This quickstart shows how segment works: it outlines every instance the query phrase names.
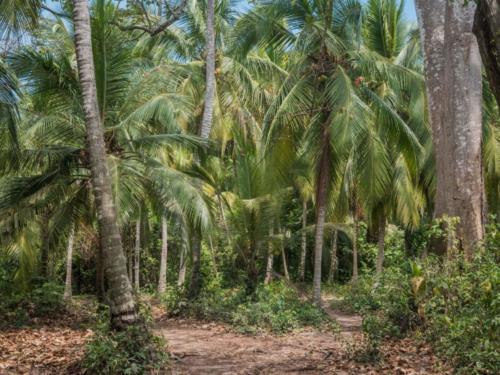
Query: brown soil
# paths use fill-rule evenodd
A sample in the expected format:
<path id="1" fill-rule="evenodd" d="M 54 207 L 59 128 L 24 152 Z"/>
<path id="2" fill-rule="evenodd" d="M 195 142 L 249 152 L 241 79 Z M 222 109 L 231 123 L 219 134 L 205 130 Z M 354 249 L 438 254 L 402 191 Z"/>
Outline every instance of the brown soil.
<path id="1" fill-rule="evenodd" d="M 381 360 L 375 363 L 360 363 L 358 352 L 362 352 L 364 341 L 361 332 L 361 317 L 333 310 L 329 307 L 324 310 L 333 318 L 337 320 L 340 326 L 340 334 L 307 330 L 292 333 L 281 336 L 265 335 L 252 336 L 235 333 L 230 327 L 220 324 L 178 319 L 159 319 L 157 330 L 168 342 L 172 360 L 171 374 L 175 375 L 272 374 L 331 374 L 342 375 L 375 374 L 430 374 L 435 375 L 448 374 L 449 371 L 439 367 L 438 362 L 428 346 L 408 340 L 389 341 L 382 346 Z"/>

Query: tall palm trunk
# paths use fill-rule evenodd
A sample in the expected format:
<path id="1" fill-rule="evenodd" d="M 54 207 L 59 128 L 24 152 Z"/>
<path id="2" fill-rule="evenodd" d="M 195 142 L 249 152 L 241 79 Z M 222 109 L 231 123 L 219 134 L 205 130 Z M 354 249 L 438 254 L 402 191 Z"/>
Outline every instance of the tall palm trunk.
<path id="1" fill-rule="evenodd" d="M 314 260 L 313 291 L 313 301 L 317 306 L 321 306 L 321 280 L 322 256 L 324 237 L 324 230 L 328 193 L 328 187 L 330 180 L 330 165 L 329 161 L 330 149 L 330 135 L 326 123 L 325 126 L 322 143 L 322 152 L 320 160 L 317 183 L 316 201 L 317 209 L 316 218 Z"/>
<path id="2" fill-rule="evenodd" d="M 378 231 L 378 238 L 377 242 L 378 250 L 376 264 L 376 274 L 378 278 L 382 274 L 384 258 L 385 248 L 385 237 L 386 223 L 386 219 L 384 214 L 382 214 L 379 220 Z"/>
<path id="3" fill-rule="evenodd" d="M 301 252 L 299 268 L 299 277 L 300 281 L 304 281 L 305 277 L 305 263 L 307 251 L 307 236 L 306 232 L 307 220 L 307 200 L 305 199 L 303 200 L 302 217 L 302 221 L 301 244 Z"/>
<path id="4" fill-rule="evenodd" d="M 353 230 L 352 249 L 353 255 L 352 262 L 353 260 L 352 273 L 352 282 L 356 282 L 357 281 L 359 276 L 358 271 L 358 250 L 357 241 L 359 229 L 358 212 L 357 204 L 355 201 L 355 204 L 353 216 L 354 223 Z"/>
<path id="5" fill-rule="evenodd" d="M 216 85 L 215 76 L 215 31 L 214 0 L 207 0 L 206 38 L 206 86 L 204 102 L 204 108 L 202 120 L 199 130 L 200 137 L 207 139 L 209 137 L 212 124 L 215 96 Z M 189 294 L 192 299 L 198 295 L 201 288 L 201 267 L 200 263 L 201 259 L 201 233 L 195 233 L 192 242 L 192 269 Z"/>
<path id="6" fill-rule="evenodd" d="M 446 216 L 460 218 L 457 236 L 467 258 L 471 257 L 475 248 L 484 236 L 484 187 L 481 149 L 482 131 L 482 112 L 481 61 L 477 41 L 472 31 L 476 6 L 475 1 L 469 1 L 465 6 L 463 1 L 441 0 L 430 1 L 416 0 L 416 6 L 418 11 L 424 58 L 428 103 L 436 161 L 436 177 L 435 218 Z M 446 251 L 446 239 L 439 244 Z"/>
<path id="7" fill-rule="evenodd" d="M 177 286 L 181 287 L 184 286 L 186 279 L 187 256 L 188 246 L 189 240 L 187 231 L 185 226 L 182 226 L 182 241 L 181 252 L 179 258 L 179 275 L 177 279 Z"/>
<path id="8" fill-rule="evenodd" d="M 335 229 L 333 234 L 331 250 L 330 259 L 330 267 L 328 279 L 329 283 L 333 283 L 334 277 L 338 266 L 337 249 L 338 231 Z"/>
<path id="9" fill-rule="evenodd" d="M 140 286 L 140 263 L 141 241 L 141 219 L 139 218 L 136 223 L 136 234 L 135 238 L 134 259 L 134 286 L 136 290 L 139 290 Z"/>
<path id="10" fill-rule="evenodd" d="M 63 298 L 66 300 L 70 300 L 72 297 L 72 263 L 73 253 L 74 231 L 74 225 L 72 225 L 70 231 L 68 238 L 67 250 L 66 259 L 66 271 L 65 288 Z"/>
<path id="11" fill-rule="evenodd" d="M 271 223 L 269 230 L 268 252 L 267 257 L 266 273 L 265 280 L 265 284 L 268 284 L 272 281 L 273 277 L 273 261 L 274 257 L 273 250 L 273 244 L 272 240 L 273 234 L 273 227 Z"/>
<path id="12" fill-rule="evenodd" d="M 202 121 L 199 133 L 202 138 L 208 138 L 211 130 L 215 96 L 216 91 L 215 68 L 215 17 L 214 13 L 215 11 L 214 0 L 207 0 L 206 38 L 206 86 L 204 102 L 204 108 Z"/>
<path id="13" fill-rule="evenodd" d="M 126 260 L 123 251 L 120 233 L 117 223 L 117 216 L 112 194 L 111 181 L 107 164 L 103 130 L 98 107 L 94 66 L 91 41 L 90 17 L 87 0 L 73 0 L 73 15 L 77 63 L 83 101 L 88 148 L 90 160 L 93 187 L 101 235 L 102 247 L 111 313 L 112 322 L 115 327 L 120 328 L 136 323 L 138 319 L 135 302 L 133 297 L 131 284 L 127 276 Z"/>
<path id="14" fill-rule="evenodd" d="M 284 243 L 285 239 L 285 233 L 281 231 L 281 226 L 278 222 L 278 231 L 281 237 L 280 244 L 281 253 L 283 269 L 285 278 L 286 280 L 290 280 L 287 263 L 285 249 Z"/>
<path id="15" fill-rule="evenodd" d="M 161 223 L 162 231 L 161 229 L 162 237 L 162 246 L 160 262 L 159 278 L 158 287 L 158 293 L 164 293 L 166 290 L 167 263 L 168 251 L 168 224 L 166 216 L 162 214 Z"/>

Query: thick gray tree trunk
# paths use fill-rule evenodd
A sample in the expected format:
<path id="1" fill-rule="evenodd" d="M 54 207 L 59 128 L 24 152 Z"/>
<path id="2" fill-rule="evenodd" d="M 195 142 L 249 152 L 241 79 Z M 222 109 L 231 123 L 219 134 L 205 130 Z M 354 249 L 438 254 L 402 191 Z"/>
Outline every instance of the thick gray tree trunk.
<path id="1" fill-rule="evenodd" d="M 490 87 L 495 96 L 499 109 L 500 107 L 500 0 L 479 0 L 474 22 L 474 32 L 477 38 L 481 54 L 482 60 L 488 79 Z"/>
<path id="2" fill-rule="evenodd" d="M 216 85 L 215 76 L 215 11 L 214 0 L 207 0 L 206 36 L 206 85 L 204 103 L 204 108 L 202 120 L 199 130 L 200 137 L 208 139 L 209 137 L 212 125 Z M 192 299 L 198 295 L 201 288 L 201 240 L 202 238 L 201 233 L 195 233 L 192 242 L 192 269 L 189 294 Z"/>
<path id="3" fill-rule="evenodd" d="M 167 265 L 168 251 L 168 224 L 166 216 L 162 214 L 161 223 L 161 228 L 162 246 L 160 262 L 159 278 L 158 287 L 158 293 L 164 293 L 166 290 Z"/>
<path id="4" fill-rule="evenodd" d="M 481 61 L 476 38 L 472 32 L 476 3 L 470 0 L 465 7 L 463 1 L 443 0 L 416 0 L 417 14 L 419 19 L 424 57 L 428 104 L 436 161 L 436 178 L 435 217 L 440 218 L 444 216 L 459 217 L 460 221 L 457 230 L 457 238 L 467 257 L 471 257 L 475 248 L 484 236 L 484 189 L 481 148 L 482 130 L 482 112 Z"/>
<path id="5" fill-rule="evenodd" d="M 306 231 L 307 223 L 307 200 L 305 199 L 303 200 L 302 217 L 302 221 L 301 244 L 301 251 L 299 267 L 299 277 L 300 281 L 304 281 L 305 277 L 305 263 L 307 252 L 307 235 Z"/>
<path id="6" fill-rule="evenodd" d="M 134 288 L 139 291 L 140 285 L 140 264 L 141 242 L 141 219 L 139 218 L 136 223 L 135 245 L 134 250 Z"/>
<path id="7" fill-rule="evenodd" d="M 66 271 L 65 288 L 63 296 L 64 300 L 70 300 L 72 297 L 72 261 L 73 255 L 74 233 L 74 225 L 72 225 L 70 231 L 68 238 L 67 250 L 66 259 Z"/>
<path id="8" fill-rule="evenodd" d="M 112 187 L 106 157 L 106 150 L 104 140 L 104 133 L 99 114 L 91 39 L 90 18 L 87 0 L 73 0 L 73 15 L 77 64 L 81 87 L 90 160 L 93 189 L 96 203 L 97 213 L 100 230 L 105 271 L 108 288 L 108 299 L 110 303 L 112 323 L 115 327 L 122 328 L 128 325 L 135 324 L 138 320 L 138 316 L 130 282 L 127 274 L 126 261 L 123 251 L 121 238 L 117 222 L 117 216 L 112 194 Z"/>
<path id="9" fill-rule="evenodd" d="M 333 283 L 335 274 L 338 266 L 337 249 L 338 231 L 335 229 L 333 234 L 331 250 L 330 259 L 330 266 L 328 279 L 329 283 Z"/>

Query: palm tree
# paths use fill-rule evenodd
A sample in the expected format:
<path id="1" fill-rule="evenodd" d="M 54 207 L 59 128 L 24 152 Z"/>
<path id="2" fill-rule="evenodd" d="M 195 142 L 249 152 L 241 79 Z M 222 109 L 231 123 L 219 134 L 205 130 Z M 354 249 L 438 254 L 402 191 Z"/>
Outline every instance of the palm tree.
<path id="1" fill-rule="evenodd" d="M 384 155 L 385 151 L 371 125 L 375 118 L 375 109 L 381 111 L 388 117 L 392 118 L 390 133 L 403 133 L 402 137 L 412 137 L 406 130 L 406 124 L 378 96 L 362 78 L 369 71 L 380 76 L 393 75 L 392 82 L 397 82 L 401 85 L 416 81 L 413 74 L 385 60 L 378 58 L 359 45 L 355 30 L 350 27 L 352 16 L 360 13 L 361 5 L 357 2 L 337 2 L 324 0 L 298 2 L 276 1 L 260 1 L 253 11 L 241 18 L 235 30 L 240 37 L 235 50 L 241 55 L 245 55 L 254 46 L 271 46 L 292 51 L 287 69 L 289 73 L 275 101 L 267 113 L 264 131 L 266 144 L 275 147 L 287 132 L 286 128 L 306 128 L 302 144 L 305 152 L 314 165 L 316 215 L 314 261 L 314 301 L 320 305 L 322 255 L 325 221 L 333 186 L 337 186 L 342 176 L 342 169 L 356 151 L 356 156 L 353 160 L 365 175 L 371 174 L 373 183 L 370 187 L 375 192 L 382 192 L 385 172 L 383 166 L 365 162 L 369 156 Z"/>
<path id="2" fill-rule="evenodd" d="M 93 186 L 100 225 L 101 239 L 109 294 L 112 320 L 115 326 L 120 327 L 136 324 L 138 320 L 135 302 L 132 293 L 132 288 L 127 275 L 126 260 L 123 251 L 121 239 L 113 197 L 110 175 L 107 164 L 103 129 L 97 99 L 97 89 L 91 39 L 90 18 L 87 0 L 73 0 L 73 18 L 75 33 L 76 52 L 84 109 Z"/>

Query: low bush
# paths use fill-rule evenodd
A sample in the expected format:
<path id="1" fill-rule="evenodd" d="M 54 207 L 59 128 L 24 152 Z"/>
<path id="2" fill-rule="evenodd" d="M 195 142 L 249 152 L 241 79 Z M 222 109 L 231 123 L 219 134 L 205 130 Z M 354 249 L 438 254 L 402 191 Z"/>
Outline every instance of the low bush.
<path id="1" fill-rule="evenodd" d="M 24 292 L 16 290 L 5 290 L 0 296 L 0 315 L 4 318 L 0 320 L 0 326 L 20 326 L 27 323 L 31 319 L 51 316 L 63 312 L 65 308 L 63 300 L 63 295 L 64 287 L 58 284 L 51 282 L 47 282 L 35 288 L 29 292 Z"/>
<path id="2" fill-rule="evenodd" d="M 174 289 L 167 292 L 162 299 L 170 314 L 179 315 L 186 315 L 200 319 L 223 321 L 232 325 L 237 331 L 245 333 L 254 333 L 260 331 L 267 331 L 280 334 L 303 327 L 315 327 L 329 329 L 333 329 L 333 324 L 323 312 L 311 304 L 301 300 L 297 292 L 282 282 L 275 282 L 268 285 L 260 285 L 254 294 L 249 296 L 245 295 L 244 288 L 222 289 L 217 281 L 208 284 L 202 291 L 196 300 L 190 301 L 182 297 L 182 293 Z"/>
<path id="3" fill-rule="evenodd" d="M 374 277 L 366 276 L 360 279 L 357 283 L 344 288 L 345 297 L 343 306 L 359 312 L 363 318 L 363 328 L 367 338 L 367 351 L 373 354 L 384 337 L 400 337 L 411 331 L 418 330 L 423 338 L 429 341 L 440 355 L 447 360 L 462 374 L 493 374 L 497 372 L 500 361 L 499 349 L 500 345 L 500 266 L 497 259 L 498 249 L 490 245 L 485 253 L 478 255 L 471 263 L 459 258 L 445 263 L 431 258 L 422 264 L 411 262 L 398 268 L 392 267 L 385 269 L 383 277 L 377 282 Z"/>
<path id="4" fill-rule="evenodd" d="M 87 345 L 81 367 L 89 374 L 111 374 L 116 375 L 127 374 L 160 374 L 164 371 L 168 362 L 168 358 L 164 340 L 152 333 L 150 325 L 150 314 L 142 307 L 141 311 L 142 323 L 136 326 L 131 326 L 124 330 L 118 331 L 111 329 L 108 310 L 104 309 L 94 330 L 94 337 Z"/>

